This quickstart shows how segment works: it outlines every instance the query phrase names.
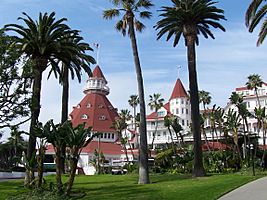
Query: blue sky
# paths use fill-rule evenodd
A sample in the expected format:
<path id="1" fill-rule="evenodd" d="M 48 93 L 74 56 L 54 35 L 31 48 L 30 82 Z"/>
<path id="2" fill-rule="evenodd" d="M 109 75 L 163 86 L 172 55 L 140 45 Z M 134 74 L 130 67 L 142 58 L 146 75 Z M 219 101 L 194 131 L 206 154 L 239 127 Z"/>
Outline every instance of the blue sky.
<path id="1" fill-rule="evenodd" d="M 102 18 L 102 13 L 104 9 L 113 7 L 108 0 L 77 0 L 73 1 L 69 0 L 2 0 L 0 7 L 0 27 L 8 23 L 21 23 L 16 19 L 25 12 L 35 19 L 40 12 L 50 12 L 55 11 L 58 19 L 64 17 L 68 19 L 68 24 L 74 29 L 81 30 L 81 34 L 89 44 L 100 43 L 100 65 L 108 81 L 111 91 L 109 97 L 114 106 L 119 109 L 128 108 L 128 99 L 131 94 L 137 93 L 136 88 L 136 80 L 130 42 L 129 38 L 123 37 L 114 28 L 116 20 L 107 21 Z M 243 86 L 246 82 L 248 75 L 255 73 L 260 74 L 265 81 L 267 81 L 266 72 L 267 59 L 266 54 L 266 42 L 260 47 L 256 47 L 257 30 L 252 34 L 247 31 L 244 24 L 244 13 L 251 0 L 222 0 L 216 5 L 225 10 L 226 21 L 221 22 L 225 27 L 227 31 L 223 32 L 213 29 L 216 39 L 212 40 L 201 39 L 199 48 L 197 46 L 197 64 L 199 88 L 210 92 L 212 97 L 212 104 L 217 104 L 224 108 L 231 93 L 236 87 Z M 145 84 L 145 91 L 146 99 L 151 94 L 160 92 L 165 100 L 169 99 L 175 82 L 178 76 L 177 66 L 182 66 L 179 76 L 187 90 L 188 86 L 188 75 L 186 57 L 186 50 L 183 41 L 175 48 L 172 47 L 172 41 L 166 43 L 165 38 L 158 41 L 156 39 L 156 32 L 153 28 L 159 18 L 157 10 L 164 5 L 169 5 L 171 1 L 152 1 L 156 6 L 152 9 L 153 15 L 153 19 L 143 21 L 147 27 L 145 31 L 141 34 L 137 34 L 139 51 Z M 61 89 L 57 81 L 52 78 L 43 82 L 42 95 L 42 108 L 40 116 L 41 121 L 46 121 L 52 118 L 59 122 L 60 116 Z M 71 82 L 70 105 L 70 112 L 73 105 L 77 105 L 84 96 L 82 92 L 87 76 L 83 76 L 83 82 L 80 84 L 75 80 Z M 90 55 L 96 56 L 95 52 Z M 149 108 L 146 113 L 150 113 Z"/>

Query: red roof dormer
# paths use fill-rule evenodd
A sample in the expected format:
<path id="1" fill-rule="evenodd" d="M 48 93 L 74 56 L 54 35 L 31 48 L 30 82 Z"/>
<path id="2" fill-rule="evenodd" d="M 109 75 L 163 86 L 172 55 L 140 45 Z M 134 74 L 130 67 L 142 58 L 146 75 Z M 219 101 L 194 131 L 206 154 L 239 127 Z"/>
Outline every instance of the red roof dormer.
<path id="1" fill-rule="evenodd" d="M 180 79 L 177 79 L 177 80 L 171 95 L 170 100 L 172 99 L 184 97 L 188 97 L 187 93 Z"/>

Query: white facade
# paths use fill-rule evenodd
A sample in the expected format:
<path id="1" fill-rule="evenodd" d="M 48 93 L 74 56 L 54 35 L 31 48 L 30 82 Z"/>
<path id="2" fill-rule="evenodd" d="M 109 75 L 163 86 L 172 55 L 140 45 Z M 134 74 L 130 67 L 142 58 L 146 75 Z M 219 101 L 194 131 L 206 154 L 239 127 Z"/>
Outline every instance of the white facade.
<path id="1" fill-rule="evenodd" d="M 171 132 L 172 136 L 170 134 L 169 130 L 164 124 L 164 117 L 167 115 L 174 115 L 178 117 L 179 123 L 183 129 L 181 132 L 184 137 L 188 140 L 193 139 L 187 134 L 190 132 L 191 114 L 191 108 L 189 99 L 185 90 L 180 80 L 178 79 L 174 88 L 170 100 L 162 108 L 158 110 L 157 114 L 154 112 L 150 114 L 147 118 L 147 136 L 148 144 L 151 145 L 153 140 L 153 134 L 154 136 L 154 140 L 153 147 L 157 146 L 161 144 L 172 143 L 171 138 L 173 138 L 174 142 L 181 142 L 181 138 L 177 138 L 176 134 L 172 128 L 170 127 Z"/>
<path id="2" fill-rule="evenodd" d="M 243 96 L 243 101 L 246 106 L 246 107 L 250 113 L 254 116 L 254 110 L 257 106 L 258 109 L 259 105 L 258 100 L 256 95 L 255 90 L 250 90 L 246 87 L 242 87 L 240 88 L 236 88 L 235 92 L 238 94 Z M 258 88 L 257 92 L 258 94 L 261 108 L 265 107 L 266 109 L 267 105 L 267 84 L 263 84 L 261 88 Z M 249 117 L 248 119 L 247 117 L 248 123 L 248 127 L 250 132 L 253 133 L 257 133 L 257 119 L 253 117 Z M 228 104 L 225 108 L 225 113 L 227 113 L 229 109 L 233 109 L 233 110 L 237 111 L 237 110 L 236 106 L 231 104 L 232 103 L 228 103 Z M 263 144 L 263 134 L 262 130 L 260 130 L 259 135 L 260 136 L 259 143 L 262 144 Z"/>

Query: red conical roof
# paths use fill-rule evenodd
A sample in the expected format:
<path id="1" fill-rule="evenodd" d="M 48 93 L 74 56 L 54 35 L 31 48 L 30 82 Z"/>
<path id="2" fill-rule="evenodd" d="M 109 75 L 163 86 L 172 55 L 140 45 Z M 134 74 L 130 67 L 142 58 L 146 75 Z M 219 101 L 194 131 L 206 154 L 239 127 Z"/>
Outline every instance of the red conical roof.
<path id="1" fill-rule="evenodd" d="M 94 78 L 101 78 L 105 80 L 107 82 L 103 74 L 101 69 L 100 68 L 98 64 L 93 71 L 92 76 Z"/>
<path id="2" fill-rule="evenodd" d="M 110 128 L 112 127 L 112 123 L 114 122 L 116 117 L 118 117 L 117 110 L 118 109 L 115 109 L 107 98 L 104 94 L 94 93 L 88 93 L 82 100 L 73 110 L 70 114 L 72 123 L 74 127 L 80 124 L 81 124 L 85 123 L 86 127 L 92 127 L 92 130 L 98 132 L 115 132 L 114 128 Z"/>
<path id="3" fill-rule="evenodd" d="M 172 94 L 170 98 L 170 100 L 172 99 L 184 97 L 188 97 L 187 93 L 180 79 L 177 79 L 176 83 L 172 92 Z"/>

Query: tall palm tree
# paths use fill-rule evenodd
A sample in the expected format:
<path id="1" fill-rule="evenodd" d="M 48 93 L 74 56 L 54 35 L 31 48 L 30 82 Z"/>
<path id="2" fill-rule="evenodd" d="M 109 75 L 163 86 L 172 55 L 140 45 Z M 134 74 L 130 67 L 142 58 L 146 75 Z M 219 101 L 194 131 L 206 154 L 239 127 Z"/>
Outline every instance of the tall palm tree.
<path id="1" fill-rule="evenodd" d="M 163 106 L 164 99 L 162 97 L 161 99 L 161 94 L 157 93 L 152 94 L 154 95 L 149 95 L 149 101 L 148 105 L 152 111 L 154 111 L 156 113 L 156 117 L 155 132 L 153 132 L 153 136 L 151 146 L 152 150 L 154 147 L 153 147 L 156 134 L 157 134 L 158 122 L 158 114 L 159 108 L 160 110 Z"/>
<path id="2" fill-rule="evenodd" d="M 225 19 L 223 10 L 218 8 L 215 6 L 216 2 L 209 0 L 172 0 L 173 6 L 169 7 L 165 6 L 160 10 L 162 19 L 158 21 L 155 27 L 159 31 L 157 35 L 158 39 L 167 33 L 167 42 L 174 35 L 174 39 L 173 46 L 176 46 L 180 40 L 182 34 L 185 40 L 185 44 L 187 48 L 187 55 L 189 75 L 189 80 L 190 100 L 191 106 L 192 126 L 194 138 L 194 169 L 192 175 L 197 177 L 205 175 L 202 159 L 201 139 L 200 128 L 200 121 L 199 104 L 198 89 L 196 65 L 196 54 L 195 45 L 199 43 L 198 35 L 202 34 L 206 38 L 210 37 L 214 39 L 214 36 L 209 27 L 218 28 L 223 31 L 226 29 L 217 21 Z"/>
<path id="3" fill-rule="evenodd" d="M 260 86 L 261 88 L 264 83 L 263 80 L 262 80 L 260 75 L 256 74 L 253 74 L 248 76 L 248 80 L 246 84 L 248 89 L 254 90 L 257 98 L 259 108 L 261 107 L 259 98 L 258 89 Z"/>
<path id="4" fill-rule="evenodd" d="M 134 129 L 136 132 L 136 119 L 135 121 L 136 113 L 136 107 L 137 107 L 139 103 L 139 99 L 138 95 L 131 95 L 129 100 L 128 101 L 129 105 L 133 108 L 133 118 L 134 122 L 133 120 L 134 125 Z"/>
<path id="5" fill-rule="evenodd" d="M 69 94 L 69 72 L 71 73 L 71 77 L 73 80 L 75 76 L 75 74 L 80 84 L 81 80 L 81 72 L 82 68 L 89 76 L 91 74 L 90 65 L 91 64 L 95 64 L 95 59 L 91 56 L 86 54 L 86 51 L 93 51 L 93 50 L 87 43 L 83 42 L 83 38 L 81 37 L 77 37 L 79 38 L 66 38 L 71 42 L 72 42 L 77 45 L 77 46 L 79 50 L 78 54 L 74 54 L 73 57 L 72 62 L 71 60 L 67 63 L 69 64 L 62 63 L 61 74 L 60 82 L 62 85 L 62 95 L 61 122 L 62 124 L 66 121 L 68 120 L 68 114 Z M 65 169 L 64 168 L 66 149 L 65 145 L 63 145 L 61 152 L 62 153 L 61 168 L 61 169 L 64 174 Z M 77 34 L 79 33 L 74 33 Z"/>
<path id="6" fill-rule="evenodd" d="M 140 61 L 138 53 L 136 37 L 135 31 L 140 32 L 144 30 L 145 26 L 143 23 L 138 20 L 136 15 L 137 13 L 141 19 L 147 19 L 151 18 L 152 14 L 147 10 L 153 6 L 150 0 L 113 0 L 111 1 L 116 8 L 114 9 L 105 10 L 103 14 L 104 19 L 111 19 L 119 16 L 123 13 L 122 19 L 118 21 L 116 25 L 116 29 L 121 32 L 125 37 L 127 31 L 131 41 L 132 49 L 134 60 L 137 79 L 138 89 L 138 93 L 140 104 L 140 125 L 139 129 L 140 135 L 139 160 L 139 184 L 145 184 L 150 183 L 148 169 L 148 159 L 147 142 L 146 119 L 146 112 L 145 108 L 146 108 L 144 96 L 144 91 L 143 80 Z"/>
<path id="7" fill-rule="evenodd" d="M 252 0 L 246 12 L 245 19 L 246 26 L 248 27 L 249 32 L 253 32 L 254 30 L 261 21 L 263 22 L 261 28 L 260 26 L 260 31 L 258 36 L 257 45 L 258 46 L 263 43 L 267 33 L 266 29 L 267 27 L 267 20 L 265 16 L 266 16 L 267 8 L 267 4 L 265 0 Z"/>
<path id="8" fill-rule="evenodd" d="M 68 38 L 76 38 L 79 36 L 65 24 L 66 18 L 63 18 L 56 20 L 54 11 L 50 14 L 44 13 L 45 14 L 40 13 L 38 21 L 35 21 L 25 13 L 23 13 L 24 17 L 17 18 L 27 24 L 24 26 L 16 24 L 9 24 L 5 26 L 5 29 L 9 31 L 13 31 L 17 33 L 15 44 L 19 50 L 32 60 L 33 64 L 32 70 L 33 78 L 33 82 L 31 106 L 31 118 L 29 143 L 27 153 L 27 159 L 30 160 L 34 154 L 36 143 L 36 138 L 33 136 L 34 128 L 38 120 L 40 112 L 40 100 L 42 76 L 47 67 L 51 66 L 55 74 L 60 73 L 60 70 L 58 64 L 58 60 L 68 64 L 72 57 L 80 52 L 79 50 L 74 42 L 69 42 Z M 26 176 L 25 183 L 27 185 L 35 178 L 33 177 Z"/>

